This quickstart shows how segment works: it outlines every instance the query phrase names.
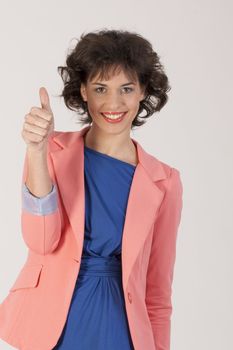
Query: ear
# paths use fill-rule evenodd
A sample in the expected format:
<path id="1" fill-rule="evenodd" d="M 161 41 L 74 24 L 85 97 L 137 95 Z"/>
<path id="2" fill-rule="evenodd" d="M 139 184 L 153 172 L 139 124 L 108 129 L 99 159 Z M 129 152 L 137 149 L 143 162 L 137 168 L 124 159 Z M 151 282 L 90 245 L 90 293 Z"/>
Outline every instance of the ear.
<path id="1" fill-rule="evenodd" d="M 86 86 L 82 83 L 81 82 L 80 92 L 82 97 L 84 101 L 87 101 Z"/>

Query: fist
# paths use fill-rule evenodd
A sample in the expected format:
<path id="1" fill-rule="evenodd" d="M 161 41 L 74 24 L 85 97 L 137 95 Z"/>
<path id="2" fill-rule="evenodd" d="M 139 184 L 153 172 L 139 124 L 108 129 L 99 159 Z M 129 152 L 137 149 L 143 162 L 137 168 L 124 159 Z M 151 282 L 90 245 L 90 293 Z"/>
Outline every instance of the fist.
<path id="1" fill-rule="evenodd" d="M 39 92 L 41 107 L 32 107 L 29 112 L 29 113 L 25 115 L 25 120 L 23 124 L 23 128 L 21 133 L 22 137 L 27 145 L 27 148 L 37 151 L 41 151 L 46 150 L 47 147 L 48 137 L 54 129 L 54 117 L 50 105 L 49 96 L 46 89 L 42 86 L 39 90 Z"/>

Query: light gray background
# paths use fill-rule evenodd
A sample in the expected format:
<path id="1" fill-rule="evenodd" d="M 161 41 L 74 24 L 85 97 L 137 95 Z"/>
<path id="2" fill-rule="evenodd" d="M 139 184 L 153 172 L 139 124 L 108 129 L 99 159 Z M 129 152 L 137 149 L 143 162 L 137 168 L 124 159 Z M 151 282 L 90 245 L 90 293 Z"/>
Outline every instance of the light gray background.
<path id="1" fill-rule="evenodd" d="M 137 31 L 151 41 L 165 67 L 172 89 L 169 94 L 169 101 L 162 111 L 153 116 L 147 124 L 130 135 L 139 141 L 146 150 L 161 160 L 179 169 L 181 174 L 184 190 L 183 200 L 184 204 L 177 245 L 177 254 L 173 287 L 173 304 L 171 350 L 206 350 L 233 349 L 232 328 L 233 321 L 232 284 L 232 246 L 233 224 L 232 205 L 233 201 L 232 130 L 232 85 L 233 75 L 232 32 L 232 1 L 189 0 L 183 1 L 91 1 L 9 1 L 1 1 L 0 10 L 1 64 L 1 124 L 0 147 L 1 164 L 0 181 L 1 186 L 0 209 L 1 232 L 0 237 L 0 301 L 5 298 L 27 256 L 27 249 L 21 236 L 20 224 L 21 204 L 21 180 L 24 155 L 26 146 L 20 134 L 25 115 L 32 106 L 39 106 L 39 88 L 44 85 L 48 90 L 55 119 L 55 130 L 76 130 L 81 128 L 75 122 L 75 114 L 66 109 L 62 99 L 54 97 L 61 92 L 62 81 L 56 70 L 56 66 L 64 64 L 67 51 L 72 45 L 71 39 L 89 31 L 106 28 L 113 28 Z M 13 349 L 8 344 L 0 340 L 0 350 Z"/>

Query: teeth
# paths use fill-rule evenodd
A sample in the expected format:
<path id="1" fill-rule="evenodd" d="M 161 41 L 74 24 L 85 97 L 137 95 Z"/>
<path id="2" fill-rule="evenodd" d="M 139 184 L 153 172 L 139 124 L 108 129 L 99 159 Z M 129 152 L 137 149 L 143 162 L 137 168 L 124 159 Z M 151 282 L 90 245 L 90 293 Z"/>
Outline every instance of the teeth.
<path id="1" fill-rule="evenodd" d="M 117 119 L 125 114 L 126 113 L 117 114 L 111 115 L 113 114 L 106 114 L 102 113 L 104 116 L 110 119 Z"/>

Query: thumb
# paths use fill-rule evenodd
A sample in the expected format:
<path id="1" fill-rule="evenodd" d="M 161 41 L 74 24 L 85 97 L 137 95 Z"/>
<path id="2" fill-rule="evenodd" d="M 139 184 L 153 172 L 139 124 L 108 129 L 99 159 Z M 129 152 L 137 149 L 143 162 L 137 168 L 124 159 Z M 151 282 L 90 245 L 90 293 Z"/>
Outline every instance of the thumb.
<path id="1" fill-rule="evenodd" d="M 46 88 L 42 87 L 39 89 L 39 93 L 41 105 L 42 109 L 43 108 L 49 112 L 52 113 L 52 109 L 51 109 L 49 96 L 47 91 Z"/>

